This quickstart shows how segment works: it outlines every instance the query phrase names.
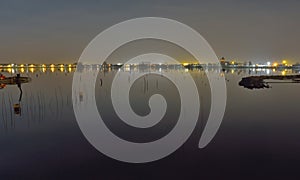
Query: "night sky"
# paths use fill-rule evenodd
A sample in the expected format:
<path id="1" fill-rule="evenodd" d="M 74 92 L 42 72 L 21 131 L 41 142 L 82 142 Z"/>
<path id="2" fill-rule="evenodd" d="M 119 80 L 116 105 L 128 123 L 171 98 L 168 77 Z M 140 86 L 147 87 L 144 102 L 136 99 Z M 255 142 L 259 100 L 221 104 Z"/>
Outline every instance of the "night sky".
<path id="1" fill-rule="evenodd" d="M 246 61 L 261 62 L 285 59 L 289 59 L 295 62 L 300 62 L 300 0 L 264 0 L 249 0 L 191 1 L 187 0 L 149 1 L 133 0 L 71 1 L 15 0 L 0 1 L 0 63 L 54 63 L 61 62 L 65 63 L 76 62 L 84 48 L 98 33 L 111 26 L 122 21 L 138 17 L 151 16 L 171 18 L 188 25 L 197 30 L 211 45 L 219 57 L 224 56 L 229 59 L 235 59 L 239 61 Z"/>

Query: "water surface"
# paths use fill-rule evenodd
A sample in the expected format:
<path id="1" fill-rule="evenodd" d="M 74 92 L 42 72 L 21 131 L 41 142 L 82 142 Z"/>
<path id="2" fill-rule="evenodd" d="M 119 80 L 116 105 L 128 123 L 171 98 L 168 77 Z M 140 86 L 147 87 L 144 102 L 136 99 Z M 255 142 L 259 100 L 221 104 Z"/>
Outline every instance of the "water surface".
<path id="1" fill-rule="evenodd" d="M 31 77 L 32 81 L 21 85 L 23 92 L 22 98 L 19 103 L 20 91 L 16 85 L 8 86 L 0 90 L 0 171 L 1 179 L 11 178 L 16 179 L 57 178 L 122 179 L 203 178 L 207 179 L 218 178 L 250 179 L 257 178 L 279 178 L 298 177 L 298 169 L 300 162 L 300 122 L 299 117 L 300 83 L 273 83 L 269 89 L 250 90 L 238 85 L 239 81 L 244 77 L 255 75 L 298 74 L 295 70 L 249 69 L 229 69 L 219 72 L 212 69 L 196 69 L 192 70 L 182 69 L 172 70 L 182 74 L 190 73 L 195 81 L 199 92 L 201 107 L 197 126 L 189 140 L 173 154 L 161 160 L 145 164 L 132 164 L 120 162 L 107 157 L 96 150 L 85 138 L 78 127 L 74 114 L 72 104 L 72 84 L 73 70 L 67 71 L 60 71 L 56 69 L 52 72 L 49 70 L 42 72 L 38 70 L 26 73 L 21 73 L 22 76 Z M 176 123 L 180 106 L 180 99 L 174 84 L 167 79 L 159 75 L 149 74 L 137 80 L 130 90 L 130 101 L 132 109 L 139 115 L 145 115 L 149 113 L 148 101 L 151 96 L 158 93 L 164 96 L 169 105 L 164 119 L 154 127 L 143 130 L 131 127 L 120 121 L 113 110 L 110 98 L 110 91 L 111 83 L 118 70 L 99 71 L 95 92 L 98 109 L 107 126 L 118 136 L 124 139 L 135 142 L 146 142 L 158 139 L 170 132 Z M 226 78 L 228 99 L 224 119 L 218 132 L 211 143 L 203 149 L 198 149 L 198 143 L 210 110 L 210 88 L 204 71 L 217 74 Z M 13 106 L 20 103 L 21 114 L 15 114 Z M 16 75 L 4 71 L 5 76 Z M 128 72 L 128 78 L 134 70 Z"/>

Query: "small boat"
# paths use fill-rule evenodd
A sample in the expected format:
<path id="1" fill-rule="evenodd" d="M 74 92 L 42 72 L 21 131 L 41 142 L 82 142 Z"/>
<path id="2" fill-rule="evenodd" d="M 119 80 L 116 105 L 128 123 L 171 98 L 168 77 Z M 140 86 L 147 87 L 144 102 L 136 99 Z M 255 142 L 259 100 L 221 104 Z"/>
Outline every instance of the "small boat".
<path id="1" fill-rule="evenodd" d="M 264 81 L 264 78 L 262 78 L 258 76 L 250 76 L 252 77 L 248 77 L 242 78 L 242 79 L 239 83 L 239 85 L 252 90 L 253 89 L 259 89 L 270 88 L 270 87 L 267 82 Z"/>
<path id="2" fill-rule="evenodd" d="M 300 75 L 273 75 L 269 76 L 263 75 L 265 76 L 256 76 L 244 77 L 239 83 L 239 85 L 249 89 L 259 89 L 270 88 L 269 83 L 300 83 Z M 272 82 L 266 81 L 268 80 L 272 80 Z"/>
<path id="3" fill-rule="evenodd" d="M 6 77 L 5 79 L 1 79 L 0 82 L 0 84 L 13 85 L 21 84 L 25 83 L 29 83 L 31 80 L 31 78 L 29 77 L 24 77 L 17 76 L 13 77 Z"/>

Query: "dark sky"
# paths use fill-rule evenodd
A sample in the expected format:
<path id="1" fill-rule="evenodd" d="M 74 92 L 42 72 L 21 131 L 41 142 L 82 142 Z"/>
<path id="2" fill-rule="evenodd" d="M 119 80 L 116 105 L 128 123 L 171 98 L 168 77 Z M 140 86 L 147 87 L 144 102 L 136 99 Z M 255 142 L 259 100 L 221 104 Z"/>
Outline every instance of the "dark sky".
<path id="1" fill-rule="evenodd" d="M 67 63 L 76 61 L 84 48 L 96 35 L 105 29 L 119 22 L 136 17 L 153 16 L 171 18 L 186 24 L 197 30 L 211 45 L 219 57 L 224 56 L 230 59 L 236 59 L 242 61 L 264 61 L 286 59 L 300 62 L 300 0 L 244 0 L 196 1 L 182 0 L 154 1 L 130 0 L 74 1 L 12 0 L 6 1 L 0 1 L 0 62 L 20 62 L 31 63 L 63 62 Z"/>

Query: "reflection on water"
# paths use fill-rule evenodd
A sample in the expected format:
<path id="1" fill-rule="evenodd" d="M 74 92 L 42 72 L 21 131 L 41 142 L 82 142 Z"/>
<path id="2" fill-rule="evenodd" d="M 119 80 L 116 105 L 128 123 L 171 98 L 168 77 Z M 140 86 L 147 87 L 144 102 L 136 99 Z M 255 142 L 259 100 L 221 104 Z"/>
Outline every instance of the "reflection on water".
<path id="1" fill-rule="evenodd" d="M 40 122 L 50 117 L 54 119 L 61 119 L 65 109 L 72 110 L 71 93 L 71 83 L 73 72 L 77 69 L 73 68 L 52 68 L 33 68 L 33 70 L 28 69 L 27 73 L 20 73 L 20 71 L 14 71 L 14 73 L 9 69 L 2 69 L 2 75 L 7 78 L 0 80 L 2 89 L 0 90 L 1 100 L 1 108 L 0 113 L 2 128 L 7 129 L 12 128 L 16 128 L 16 122 L 20 120 L 27 123 L 27 127 L 30 127 L 30 124 Z M 236 68 L 223 69 L 222 71 L 218 71 L 213 68 L 199 68 L 169 67 L 136 67 L 113 68 L 109 67 L 101 68 L 96 68 L 90 67 L 78 69 L 81 73 L 90 72 L 99 73 L 96 88 L 102 91 L 96 91 L 98 110 L 104 112 L 108 118 L 112 122 L 114 112 L 108 109 L 112 109 L 111 104 L 108 104 L 107 98 L 110 97 L 110 90 L 112 81 L 117 71 L 128 72 L 128 83 L 131 83 L 131 77 L 134 72 L 147 72 L 150 74 L 137 81 L 135 91 L 131 91 L 131 96 L 135 96 L 136 102 L 131 104 L 135 108 L 139 110 L 135 113 L 145 114 L 149 110 L 146 103 L 150 96 L 155 93 L 161 88 L 167 92 L 171 97 L 175 98 L 179 95 L 172 94 L 172 90 L 166 90 L 172 86 L 158 76 L 156 77 L 148 76 L 154 71 L 160 72 L 165 71 L 179 73 L 190 73 L 194 79 L 200 92 L 205 92 L 201 96 L 201 102 L 205 99 L 204 104 L 208 104 L 202 112 L 202 116 L 207 113 L 210 101 L 207 97 L 209 94 L 209 84 L 206 78 L 206 73 L 217 73 L 221 76 L 225 76 L 227 84 L 231 81 L 237 81 L 236 85 L 244 86 L 245 88 L 252 89 L 269 88 L 271 83 L 279 83 L 277 82 L 264 82 L 268 79 L 276 79 L 283 80 L 290 79 L 294 82 L 298 83 L 299 76 L 299 70 L 293 69 L 274 69 L 244 68 L 240 69 Z M 78 101 L 82 102 L 84 98 L 84 92 L 78 92 Z M 163 91 L 158 93 L 166 95 Z M 229 78 L 232 74 L 234 79 Z M 20 90 L 17 93 L 16 89 Z M 289 85 L 283 85 L 288 87 Z"/>
<path id="2" fill-rule="evenodd" d="M 3 79 L 0 81 L 3 87 L 0 91 L 1 103 L 0 101 L 1 106 L 0 113 L 2 128 L 6 130 L 17 128 L 19 123 L 19 128 L 25 127 L 29 127 L 33 124 L 38 124 L 50 117 L 57 120 L 61 119 L 63 113 L 66 108 L 70 109 L 72 104 L 70 96 L 65 90 L 64 83 L 60 81 L 66 77 L 71 78 L 72 76 L 71 72 L 75 70 L 75 69 L 69 72 L 61 71 L 58 67 L 54 70 L 46 71 L 42 69 L 36 69 L 27 73 L 15 74 L 17 73 L 7 73 L 7 71 L 2 71 Z"/>
<path id="3" fill-rule="evenodd" d="M 31 78 L 27 77 L 21 77 L 20 74 L 15 75 L 17 76 L 9 77 L 5 77 L 5 76 L 1 74 L 1 77 L 0 82 L 2 86 L 2 89 L 6 87 L 6 85 L 17 85 L 17 86 L 20 91 L 20 93 L 18 103 L 17 103 L 13 105 L 15 115 L 21 115 L 21 107 L 20 105 L 22 98 L 23 93 L 21 85 L 25 83 L 29 83 L 31 80 Z"/>

